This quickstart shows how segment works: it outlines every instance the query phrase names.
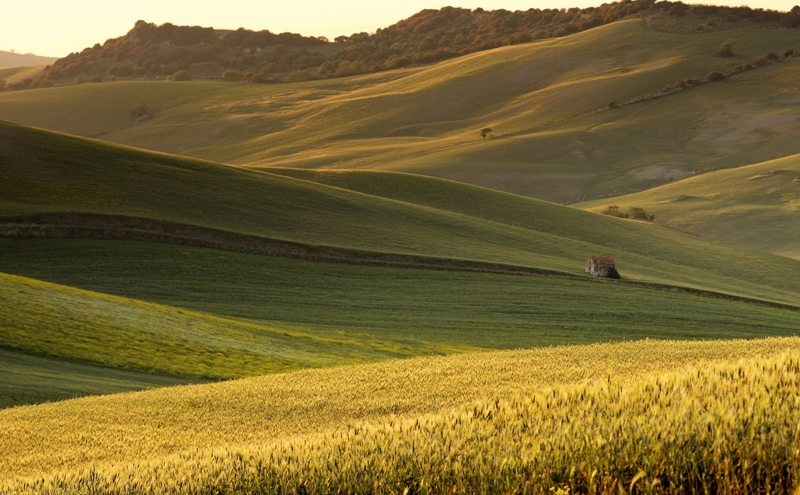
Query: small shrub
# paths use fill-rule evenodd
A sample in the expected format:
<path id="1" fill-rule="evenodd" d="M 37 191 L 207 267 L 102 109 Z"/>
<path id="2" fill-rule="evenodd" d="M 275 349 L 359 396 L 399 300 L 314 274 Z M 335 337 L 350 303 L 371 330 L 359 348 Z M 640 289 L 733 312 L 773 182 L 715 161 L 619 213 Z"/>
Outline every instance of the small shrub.
<path id="1" fill-rule="evenodd" d="M 725 76 L 724 74 L 718 71 L 711 71 L 705 76 L 705 80 L 708 82 L 715 82 L 724 80 Z"/>
<path id="2" fill-rule="evenodd" d="M 628 213 L 630 218 L 638 220 L 648 221 L 650 222 L 654 221 L 655 216 L 652 214 L 648 214 L 643 208 L 639 207 L 630 207 Z"/>
<path id="3" fill-rule="evenodd" d="M 758 57 L 752 61 L 753 66 L 761 67 L 767 64 L 768 60 L 764 57 Z"/>
<path id="4" fill-rule="evenodd" d="M 228 80 L 239 80 L 244 79 L 244 76 L 240 71 L 232 69 L 231 69 L 224 71 L 222 75 L 223 79 Z"/>
<path id="5" fill-rule="evenodd" d="M 486 128 L 482 129 L 480 133 L 481 137 L 485 140 L 488 139 L 492 139 L 494 135 L 493 130 L 492 128 Z"/>
<path id="6" fill-rule="evenodd" d="M 600 213 L 607 215 L 622 218 L 627 218 L 627 214 L 621 211 L 619 205 L 607 205 Z"/>
<path id="7" fill-rule="evenodd" d="M 784 53 L 784 57 L 787 58 L 794 56 L 794 52 L 795 53 L 793 49 L 789 49 Z"/>
<path id="8" fill-rule="evenodd" d="M 130 113 L 132 119 L 136 122 L 141 122 L 152 119 L 155 115 L 155 111 L 149 106 L 146 103 L 140 102 L 133 106 Z"/>
<path id="9" fill-rule="evenodd" d="M 688 80 L 679 80 L 664 87 L 662 92 L 667 93 L 679 90 L 685 89 L 689 84 Z"/>
<path id="10" fill-rule="evenodd" d="M 766 56 L 767 60 L 772 61 L 776 61 L 780 59 L 780 56 L 774 52 L 769 52 Z"/>
<path id="11" fill-rule="evenodd" d="M 619 108 L 619 106 L 616 101 L 612 101 L 608 104 L 608 108 L 610 109 L 614 109 Z"/>
<path id="12" fill-rule="evenodd" d="M 623 212 L 618 205 L 607 205 L 600 213 L 607 215 L 625 219 L 633 219 L 651 222 L 655 220 L 655 216 L 646 212 L 642 207 L 629 207 L 627 212 Z"/>
<path id="13" fill-rule="evenodd" d="M 85 74 L 82 74 L 77 76 L 74 80 L 74 84 L 78 85 L 87 83 L 89 81 L 89 77 Z"/>
<path id="14" fill-rule="evenodd" d="M 178 71 L 174 73 L 171 77 L 172 82 L 173 81 L 191 81 L 193 78 L 192 74 L 189 71 L 185 70 L 178 70 Z"/>
<path id="15" fill-rule="evenodd" d="M 730 57 L 734 56 L 733 47 L 732 49 L 734 40 L 728 39 L 723 42 L 718 49 L 717 55 L 721 57 Z"/>

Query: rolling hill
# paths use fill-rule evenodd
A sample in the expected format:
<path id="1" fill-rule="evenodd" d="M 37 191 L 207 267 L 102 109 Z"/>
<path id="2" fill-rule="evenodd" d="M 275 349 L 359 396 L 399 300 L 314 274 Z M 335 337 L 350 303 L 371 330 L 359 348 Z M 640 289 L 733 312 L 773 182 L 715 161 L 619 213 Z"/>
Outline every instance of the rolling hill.
<path id="1" fill-rule="evenodd" d="M 734 19 L 700 33 L 691 14 L 678 22 L 670 16 L 616 22 L 570 36 L 479 52 L 431 65 L 317 81 L 266 85 L 227 82 L 123 81 L 0 93 L 0 174 L 0 493 L 453 493 L 784 492 L 797 492 L 800 295 L 800 261 L 795 248 L 798 159 L 795 154 L 800 57 L 793 56 L 798 31 Z M 622 280 L 593 279 L 583 273 L 584 259 L 593 253 L 615 257 Z M 625 220 L 595 213 L 609 201 L 655 213 L 656 223 Z M 438 33 L 433 14 L 412 19 L 405 28 Z M 717 56 L 718 46 L 735 37 L 732 56 Z M 577 208 L 559 204 L 588 198 L 606 198 Z M 166 31 L 136 25 L 156 38 Z"/>
<path id="2" fill-rule="evenodd" d="M 395 192 L 384 197 L 275 174 L 135 150 L 2 123 L 4 165 L 0 206 L 6 219 L 5 231 L 12 236 L 21 228 L 24 236 L 38 235 L 25 222 L 49 229 L 73 227 L 88 237 L 117 238 L 117 232 L 143 231 L 206 246 L 272 243 L 285 256 L 300 250 L 306 260 L 324 247 L 334 249 L 333 257 L 384 260 L 386 253 L 420 264 L 426 258 L 519 266 L 581 275 L 584 257 L 592 253 L 608 253 L 617 257 L 627 279 L 670 284 L 794 304 L 800 289 L 796 280 L 782 275 L 796 270 L 797 261 L 715 245 L 653 226 L 618 220 L 540 201 L 460 184 L 404 174 L 374 175 L 377 186 Z M 151 225 L 128 225 L 126 219 L 150 221 Z M 427 198 L 413 199 L 427 189 Z"/>
<path id="3" fill-rule="evenodd" d="M 605 3 L 598 7 L 562 9 L 530 9 L 519 11 L 453 8 L 427 9 L 371 34 L 364 32 L 338 36 L 332 42 L 326 38 L 287 33 L 275 34 L 267 30 L 253 31 L 241 28 L 234 31 L 195 26 L 157 25 L 139 20 L 127 34 L 69 55 L 43 70 L 28 86 L 32 88 L 66 83 L 141 78 L 168 78 L 179 72 L 185 76 L 258 82 L 297 81 L 368 73 L 443 60 L 488 49 L 571 34 L 632 17 L 644 18 L 657 23 L 663 28 L 683 32 L 707 32 L 743 25 L 777 29 L 793 29 L 800 26 L 800 15 L 796 10 L 781 12 L 771 10 L 662 2 L 639 1 Z"/>
<path id="4" fill-rule="evenodd" d="M 800 245 L 797 234 L 800 228 L 800 156 L 794 155 L 762 163 L 699 175 L 638 193 L 576 205 L 594 211 L 601 211 L 609 205 L 617 205 L 624 211 L 632 206 L 642 208 L 656 216 L 656 223 L 712 240 L 800 259 Z"/>
<path id="5" fill-rule="evenodd" d="M 0 186 L 0 272 L 5 272 L 0 289 L 13 304 L 4 306 L 1 346 L 23 360 L 37 356 L 50 362 L 105 367 L 146 374 L 105 385 L 107 391 L 157 385 L 170 376 L 184 380 L 215 379 L 418 355 L 641 338 L 718 338 L 795 335 L 799 324 L 797 279 L 782 275 L 797 271 L 797 261 L 712 244 L 653 225 L 631 222 L 479 187 L 403 173 L 277 169 L 267 172 L 160 154 L 2 122 Z M 616 255 L 624 280 L 614 283 L 592 280 L 581 273 L 585 255 L 598 252 Z M 15 391 L 24 380 L 9 371 L 7 404 L 25 400 Z M 42 393 L 42 397 L 64 397 L 55 387 Z M 75 369 L 76 381 L 86 372 Z"/>
<path id="6" fill-rule="evenodd" d="M 639 19 L 618 22 L 566 37 L 480 52 L 432 65 L 346 78 L 281 85 L 250 85 L 204 82 L 116 82 L 0 94 L 0 119 L 99 138 L 123 144 L 254 167 L 332 168 L 396 170 L 441 177 L 561 202 L 571 202 L 640 190 L 700 172 L 760 162 L 795 153 L 794 140 L 799 123 L 786 104 L 795 100 L 800 58 L 782 56 L 798 44 L 797 32 L 756 27 L 692 34 L 661 31 Z M 712 70 L 732 74 L 725 80 L 674 91 L 676 83 L 703 79 Z M 736 69 L 773 52 L 779 59 L 736 74 Z M 736 39 L 733 58 L 716 57 L 719 46 L 727 39 Z M 478 131 L 486 126 L 494 129 L 494 139 L 482 141 Z"/>
<path id="7" fill-rule="evenodd" d="M 32 54 L 22 54 L 0 50 L 0 69 L 28 67 L 32 66 L 41 68 L 56 61 L 56 58 L 39 56 Z"/>

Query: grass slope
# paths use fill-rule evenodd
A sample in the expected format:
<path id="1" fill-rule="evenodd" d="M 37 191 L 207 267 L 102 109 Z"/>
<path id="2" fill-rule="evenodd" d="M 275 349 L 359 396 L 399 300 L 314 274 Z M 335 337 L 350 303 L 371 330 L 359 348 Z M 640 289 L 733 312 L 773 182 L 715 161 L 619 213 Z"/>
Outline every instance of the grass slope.
<path id="1" fill-rule="evenodd" d="M 548 203 L 474 187 L 415 176 L 394 174 L 369 176 L 383 192 L 352 190 L 273 174 L 134 150 L 2 123 L 0 153 L 5 162 L 0 183 L 0 211 L 5 218 L 45 213 L 86 213 L 142 217 L 300 243 L 388 253 L 396 253 L 514 264 L 580 275 L 585 255 L 601 253 L 616 256 L 625 278 L 673 284 L 796 304 L 800 281 L 783 275 L 798 270 L 798 262 L 712 244 L 654 226 L 626 222 Z"/>
<path id="2" fill-rule="evenodd" d="M 620 206 L 623 212 L 630 207 L 643 207 L 647 212 L 655 214 L 657 223 L 709 239 L 800 259 L 800 243 L 797 236 L 800 227 L 800 155 L 793 156 L 744 167 L 703 174 L 638 193 L 575 205 L 594 211 L 601 211 L 607 206 L 613 204 Z"/>
<path id="3" fill-rule="evenodd" d="M 668 342 L 648 341 L 431 358 L 300 372 L 214 384 L 83 399 L 0 411 L 2 458 L 0 488 L 7 493 L 49 492 L 54 493 L 96 489 L 105 493 L 180 493 L 288 491 L 400 492 L 412 486 L 439 492 L 455 490 L 500 493 L 594 486 L 601 494 L 640 483 L 668 491 L 699 491 L 712 485 L 734 494 L 756 489 L 790 492 L 797 483 L 797 441 L 798 339 L 742 341 Z"/>
<path id="4" fill-rule="evenodd" d="M 789 109 L 797 97 L 794 84 L 800 72 L 800 57 L 789 58 L 717 83 L 686 90 L 671 96 L 608 111 L 611 100 L 621 104 L 659 91 L 681 79 L 704 77 L 711 70 L 729 71 L 771 51 L 781 54 L 798 43 L 796 31 L 755 28 L 705 33 L 681 34 L 656 31 L 640 20 L 627 20 L 563 38 L 477 53 L 429 66 L 358 77 L 297 84 L 255 86 L 206 82 L 179 84 L 163 82 L 113 83 L 0 94 L 0 118 L 148 148 L 246 165 L 400 170 L 442 177 L 553 200 L 570 201 L 629 192 L 689 175 L 694 170 L 710 170 L 759 162 L 796 152 L 794 142 L 800 123 Z M 736 39 L 733 58 L 714 56 L 723 40 Z M 495 128 L 496 139 L 485 142 L 479 138 L 479 128 Z M 145 107 L 150 120 L 141 121 L 135 110 Z"/>
<path id="5" fill-rule="evenodd" d="M 510 348 L 642 338 L 719 338 L 794 335 L 800 326 L 800 312 L 681 292 L 570 278 L 484 274 L 317 263 L 190 248 L 123 242 L 37 240 L 0 242 L 0 270 L 88 290 L 165 305 L 174 319 L 182 316 L 174 308 L 191 309 L 189 321 L 168 322 L 166 315 L 154 316 L 154 333 L 162 328 L 180 342 L 179 327 L 223 335 L 237 331 L 229 340 L 261 341 L 267 349 L 272 338 L 283 338 L 290 354 L 317 348 L 319 360 L 335 355 L 370 359 L 495 348 Z M 194 322 L 195 310 L 220 316 L 223 320 L 210 320 L 207 327 Z M 266 322 L 270 325 L 251 328 L 255 322 Z M 247 340 L 246 329 L 256 335 Z M 210 337 L 199 340 L 216 342 Z"/>
<path id="6" fill-rule="evenodd" d="M 107 367 L 14 351 L 3 348 L 0 351 L 0 408 L 21 405 L 64 400 L 86 395 L 99 395 L 199 382 L 197 380 Z M 4 325 L 3 331 L 10 331 L 8 327 Z"/>
<path id="7" fill-rule="evenodd" d="M 237 318 L 225 317 L 83 290 L 0 273 L 0 292 L 7 303 L 0 310 L 3 331 L 0 337 L 0 345 L 6 348 L 59 359 L 96 364 L 111 368 L 138 370 L 177 377 L 225 379 L 312 367 L 359 362 L 403 355 L 391 352 L 391 344 L 369 339 L 347 339 L 333 332 L 327 333 L 304 330 L 298 325 L 285 327 Z M 224 298 L 217 292 L 218 304 L 234 304 L 229 295 Z M 166 286 L 166 293 L 175 292 L 175 287 Z M 91 264 L 91 258 L 83 258 L 82 263 Z M 123 270 L 117 269 L 112 276 L 119 276 Z M 301 303 L 296 303 L 296 310 L 301 310 Z M 153 268 L 140 265 L 139 269 Z M 192 287 L 199 292 L 203 287 Z M 112 293 L 111 287 L 102 287 Z"/>

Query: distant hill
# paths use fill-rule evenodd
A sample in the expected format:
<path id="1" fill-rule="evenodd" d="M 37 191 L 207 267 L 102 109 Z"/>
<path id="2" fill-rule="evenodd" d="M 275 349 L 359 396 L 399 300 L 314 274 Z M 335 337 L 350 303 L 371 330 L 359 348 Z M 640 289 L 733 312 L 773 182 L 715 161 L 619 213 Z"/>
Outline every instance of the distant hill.
<path id="1" fill-rule="evenodd" d="M 712 240 L 800 259 L 800 244 L 797 239 L 800 228 L 800 154 L 762 163 L 698 175 L 656 188 L 624 196 L 593 201 L 579 206 L 594 211 L 608 211 L 609 206 L 618 206 L 620 212 L 626 213 L 631 207 L 642 208 L 649 214 L 654 215 L 657 223 Z"/>
<path id="2" fill-rule="evenodd" d="M 57 58 L 39 56 L 32 54 L 21 54 L 0 50 L 0 69 L 7 68 L 21 67 L 40 66 L 51 64 L 57 60 Z"/>
<path id="3" fill-rule="evenodd" d="M 800 7 L 787 13 L 742 7 L 691 6 L 679 2 L 640 0 L 604 4 L 600 7 L 563 9 L 531 9 L 524 11 L 469 9 L 447 7 L 437 10 L 427 9 L 373 34 L 362 32 L 330 40 L 287 33 L 275 34 L 265 30 L 256 32 L 240 28 L 234 31 L 195 26 L 157 25 L 140 20 L 125 36 L 107 41 L 61 59 L 30 83 L 31 87 L 68 82 L 98 81 L 123 78 L 164 78 L 186 69 L 194 77 L 245 80 L 257 82 L 305 80 L 368 73 L 443 60 L 483 50 L 572 34 L 634 16 L 654 18 L 662 29 L 696 32 L 724 29 L 741 23 L 796 28 L 800 23 Z"/>
<path id="4" fill-rule="evenodd" d="M 395 170 L 440 177 L 550 200 L 571 203 L 635 192 L 710 170 L 753 164 L 796 153 L 800 121 L 793 105 L 798 101 L 797 82 L 800 77 L 800 57 L 784 55 L 798 48 L 798 30 L 753 28 L 693 34 L 664 32 L 641 20 L 632 18 L 565 37 L 478 52 L 435 64 L 371 74 L 288 84 L 233 84 L 209 81 L 186 83 L 135 81 L 58 87 L 48 91 L 8 92 L 0 94 L 0 119 L 98 138 L 127 145 L 251 167 L 330 168 Z M 730 75 L 720 82 L 688 85 L 687 80 L 702 81 L 711 70 Z M 736 38 L 733 57 L 717 57 L 716 50 L 729 38 Z M 495 129 L 492 139 L 481 139 L 481 128 Z"/>

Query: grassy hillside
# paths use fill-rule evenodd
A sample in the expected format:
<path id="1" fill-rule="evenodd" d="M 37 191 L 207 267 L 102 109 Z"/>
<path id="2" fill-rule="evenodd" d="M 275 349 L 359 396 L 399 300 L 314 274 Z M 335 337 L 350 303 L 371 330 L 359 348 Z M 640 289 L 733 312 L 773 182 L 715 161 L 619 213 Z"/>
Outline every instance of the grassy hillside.
<path id="1" fill-rule="evenodd" d="M 703 171 L 759 162 L 796 152 L 793 141 L 800 123 L 790 111 L 800 66 L 800 57 L 781 57 L 799 42 L 795 30 L 753 28 L 704 33 L 682 34 L 657 31 L 640 20 L 629 20 L 556 39 L 476 53 L 434 65 L 326 81 L 276 85 L 248 85 L 202 82 L 183 84 L 163 82 L 113 83 L 0 94 L 0 118 L 153 149 L 248 165 L 399 170 L 443 177 L 544 198 L 568 202 L 638 190 Z M 690 88 L 666 97 L 625 105 L 687 79 L 703 79 L 710 70 L 729 72 L 771 52 L 781 54 L 780 60 L 721 81 Z M 725 39 L 735 39 L 733 57 L 723 58 L 714 55 Z M 495 139 L 483 142 L 478 130 L 493 127 Z M 613 100 L 622 108 L 608 109 Z"/>
<path id="2" fill-rule="evenodd" d="M 93 292 L 2 274 L 0 292 L 7 303 L 0 311 L 3 319 L 0 343 L 3 347 L 43 356 L 97 364 L 111 368 L 141 370 L 157 374 L 195 378 L 235 378 L 303 368 L 357 362 L 394 356 L 390 345 L 365 340 L 351 341 L 322 333 L 205 313 Z M 164 277 L 168 290 L 175 291 L 175 283 Z M 232 301 L 217 294 L 219 304 Z M 82 262 L 89 265 L 93 259 L 85 257 Z M 103 287 L 108 292 L 113 292 L 112 287 Z"/>
<path id="3" fill-rule="evenodd" d="M 207 376 L 228 377 L 316 365 L 435 353 L 644 338 L 711 338 L 780 335 L 794 335 L 800 326 L 800 312 L 675 291 L 571 278 L 470 273 L 319 263 L 153 244 L 100 241 L 33 240 L 0 242 L 0 270 L 91 291 L 89 295 L 79 291 L 72 297 L 89 299 L 81 305 L 66 304 L 59 312 L 85 307 L 98 298 L 105 304 L 82 319 L 75 309 L 75 321 L 91 322 L 81 331 L 96 339 L 98 329 L 106 333 L 109 319 L 122 326 L 107 336 L 117 339 L 128 333 L 150 332 L 165 349 L 135 358 L 140 368 L 144 358 L 153 368 L 182 374 L 180 360 L 159 359 L 181 350 L 186 338 L 177 329 L 198 333 L 199 345 L 209 345 L 209 355 L 244 363 L 207 366 Z M 38 299 L 30 295 L 14 297 L 21 310 L 8 309 L 9 315 L 36 322 L 37 307 L 59 304 L 60 299 L 44 291 Z M 2 338 L 23 348 L 32 345 L 21 331 L 9 332 Z M 144 327 L 125 327 L 127 321 L 149 321 Z M 106 302 L 98 292 L 126 298 Z M 142 305 L 132 299 L 157 303 L 160 307 Z M 235 343 L 241 341 L 252 342 L 239 351 Z M 196 354 L 201 362 L 212 358 L 203 353 Z M 9 298 L 20 290 L 9 286 Z"/>
<path id="4" fill-rule="evenodd" d="M 57 60 L 56 58 L 39 56 L 31 54 L 22 54 L 0 50 L 0 69 L 31 67 L 38 67 L 39 71 L 45 66 L 52 63 Z M 4 78 L 3 74 L 0 70 L 0 79 Z"/>
<path id="5" fill-rule="evenodd" d="M 41 72 L 43 66 L 39 65 L 33 66 L 6 66 L 0 67 L 0 90 L 14 88 L 16 84 L 23 83 L 25 79 L 34 77 Z M 2 85 L 2 81 L 5 81 L 5 86 Z"/>
<path id="6" fill-rule="evenodd" d="M 86 395 L 100 395 L 199 382 L 200 380 L 141 372 L 91 364 L 0 348 L 0 408 L 21 405 L 64 400 Z M 9 326 L 3 325 L 3 331 L 10 331 Z"/>
<path id="7" fill-rule="evenodd" d="M 731 494 L 759 489 L 790 494 L 797 484 L 797 397 L 798 387 L 797 338 L 748 341 L 664 342 L 648 341 L 433 358 L 293 373 L 214 384 L 93 398 L 0 411 L 0 423 L 3 427 L 0 489 L 7 493 L 51 492 L 64 493 L 80 489 L 116 493 L 204 493 L 215 491 L 238 493 L 289 491 L 401 492 L 410 486 L 438 492 L 456 490 L 494 493 L 587 487 L 606 493 L 638 483 L 672 492 L 703 490 L 712 485 Z"/>
<path id="8" fill-rule="evenodd" d="M 657 223 L 709 239 L 800 259 L 800 245 L 797 234 L 800 228 L 800 156 L 793 156 L 743 167 L 704 174 L 638 193 L 576 205 L 594 211 L 601 211 L 611 204 L 619 206 L 623 212 L 631 207 L 643 207 L 646 211 L 655 215 Z"/>
<path id="9" fill-rule="evenodd" d="M 2 170 L 0 210 L 6 219 L 47 213 L 121 215 L 203 227 L 200 241 L 212 240 L 223 232 L 354 250 L 502 263 L 580 274 L 586 255 L 599 253 L 615 255 L 625 278 L 686 286 L 796 304 L 800 281 L 783 275 L 797 270 L 797 261 L 715 245 L 650 225 L 636 224 L 534 200 L 473 187 L 407 175 L 374 176 L 376 181 L 396 181 L 379 187 L 396 190 L 393 196 L 383 197 L 274 174 L 143 152 L 5 124 L 0 127 L 6 146 L 0 149 L 6 163 Z M 441 199 L 414 198 L 418 190 L 431 193 L 440 187 Z M 40 222 L 80 223 L 81 218 L 67 215 Z M 5 225 L 6 235 L 12 235 L 17 227 Z M 107 236 L 118 236 L 111 224 Z M 402 194 L 410 195 L 407 201 L 398 200 Z"/>

